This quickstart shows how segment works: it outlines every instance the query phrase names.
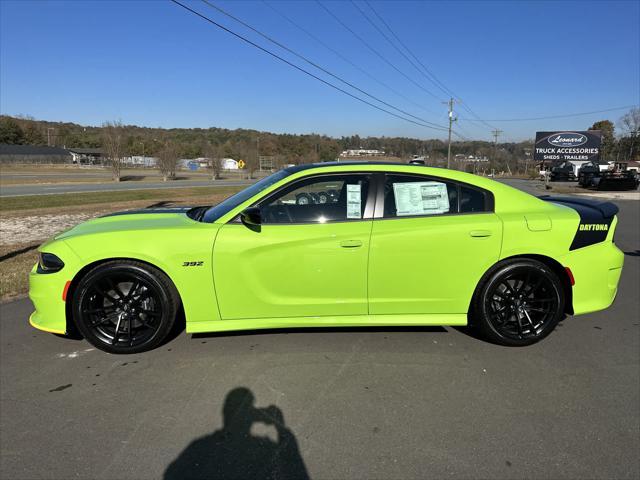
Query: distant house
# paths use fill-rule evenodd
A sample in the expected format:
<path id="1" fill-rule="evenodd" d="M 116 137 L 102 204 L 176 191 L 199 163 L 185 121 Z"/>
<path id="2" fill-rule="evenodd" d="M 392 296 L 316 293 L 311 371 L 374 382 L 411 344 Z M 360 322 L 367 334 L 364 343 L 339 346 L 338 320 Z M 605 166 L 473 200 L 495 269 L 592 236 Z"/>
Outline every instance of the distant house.
<path id="1" fill-rule="evenodd" d="M 368 149 L 348 149 L 340 153 L 340 157 L 355 157 L 364 156 L 368 157 L 375 156 L 384 156 L 385 154 L 384 150 Z"/>
<path id="2" fill-rule="evenodd" d="M 629 170 L 633 170 L 637 172 L 640 172 L 640 162 L 631 160 L 632 161 L 628 161 L 627 168 Z"/>
<path id="3" fill-rule="evenodd" d="M 157 158 L 153 157 L 141 156 L 131 156 L 123 158 L 123 163 L 129 166 L 138 167 L 155 167 L 157 164 Z"/>
<path id="4" fill-rule="evenodd" d="M 98 148 L 67 148 L 68 152 L 72 155 L 72 163 L 77 164 L 100 164 L 104 163 L 105 158 L 104 157 L 103 150 Z"/>
<path id="5" fill-rule="evenodd" d="M 238 165 L 238 161 L 235 160 L 231 158 L 223 158 L 222 161 L 222 169 L 225 170 L 237 170 L 239 169 Z"/>
<path id="6" fill-rule="evenodd" d="M 485 156 L 479 156 L 460 154 L 456 154 L 454 158 L 455 158 L 456 161 L 461 162 L 488 162 L 488 158 Z"/>
<path id="7" fill-rule="evenodd" d="M 0 144 L 0 164 L 20 163 L 23 164 L 71 164 L 73 159 L 71 153 L 67 150 L 62 148 L 45 146 L 19 145 L 14 145 Z"/>

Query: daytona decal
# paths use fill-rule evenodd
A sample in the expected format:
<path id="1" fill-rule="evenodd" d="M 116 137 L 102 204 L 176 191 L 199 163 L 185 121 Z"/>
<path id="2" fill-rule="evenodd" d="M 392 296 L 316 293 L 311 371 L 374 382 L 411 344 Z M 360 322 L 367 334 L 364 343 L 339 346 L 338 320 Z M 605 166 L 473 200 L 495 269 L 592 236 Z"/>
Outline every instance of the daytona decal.
<path id="1" fill-rule="evenodd" d="M 582 231 L 608 231 L 609 224 L 580 224 L 579 226 L 579 230 Z"/>

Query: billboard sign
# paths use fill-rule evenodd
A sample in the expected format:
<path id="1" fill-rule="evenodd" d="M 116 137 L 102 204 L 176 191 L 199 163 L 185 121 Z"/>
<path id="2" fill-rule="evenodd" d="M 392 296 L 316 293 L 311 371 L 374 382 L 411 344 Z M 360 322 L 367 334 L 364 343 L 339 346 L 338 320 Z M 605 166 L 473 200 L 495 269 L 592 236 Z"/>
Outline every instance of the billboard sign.
<path id="1" fill-rule="evenodd" d="M 534 155 L 534 161 L 587 161 L 599 159 L 601 142 L 601 131 L 597 130 L 591 130 L 587 131 L 566 131 L 544 132 L 536 132 L 536 137 Z"/>

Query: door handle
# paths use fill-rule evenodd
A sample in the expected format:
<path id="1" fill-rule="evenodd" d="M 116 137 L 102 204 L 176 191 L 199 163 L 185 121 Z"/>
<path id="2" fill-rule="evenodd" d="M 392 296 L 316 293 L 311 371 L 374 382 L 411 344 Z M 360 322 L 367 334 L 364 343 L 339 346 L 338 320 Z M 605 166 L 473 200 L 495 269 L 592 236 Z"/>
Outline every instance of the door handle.
<path id="1" fill-rule="evenodd" d="M 344 240 L 340 242 L 340 246 L 344 248 L 354 248 L 361 247 L 362 245 L 362 241 L 360 240 Z"/>
<path id="2" fill-rule="evenodd" d="M 469 236 L 479 238 L 488 237 L 492 235 L 492 232 L 488 230 L 473 230 L 469 232 Z"/>

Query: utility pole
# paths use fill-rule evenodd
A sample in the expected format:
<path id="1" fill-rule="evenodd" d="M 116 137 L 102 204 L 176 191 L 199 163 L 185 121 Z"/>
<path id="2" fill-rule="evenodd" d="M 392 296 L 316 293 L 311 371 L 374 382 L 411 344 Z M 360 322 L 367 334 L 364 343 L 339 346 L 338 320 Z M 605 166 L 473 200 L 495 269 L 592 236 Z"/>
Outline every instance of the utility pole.
<path id="1" fill-rule="evenodd" d="M 259 167 L 259 171 L 262 171 L 262 166 L 260 160 L 260 156 L 259 151 L 260 146 L 259 143 L 260 137 L 257 137 L 256 140 L 256 152 L 257 162 Z"/>
<path id="2" fill-rule="evenodd" d="M 447 165 L 447 169 L 451 168 L 450 167 L 451 161 L 451 146 L 452 126 L 453 122 L 457 122 L 457 117 L 454 117 L 453 112 L 453 107 L 455 103 L 461 103 L 453 98 L 451 98 L 446 102 L 441 103 L 448 105 L 449 128 L 448 129 L 448 144 Z"/>
<path id="3" fill-rule="evenodd" d="M 497 146 L 498 136 L 502 134 L 503 132 L 504 131 L 497 129 L 492 130 L 492 134 L 494 137 L 494 162 L 498 161 L 497 160 Z M 510 175 L 511 173 L 508 162 L 507 163 L 507 168 L 509 172 Z"/>
<path id="4" fill-rule="evenodd" d="M 51 137 L 50 132 L 55 129 L 52 127 L 48 127 L 47 130 L 47 145 L 50 146 L 51 146 Z"/>

